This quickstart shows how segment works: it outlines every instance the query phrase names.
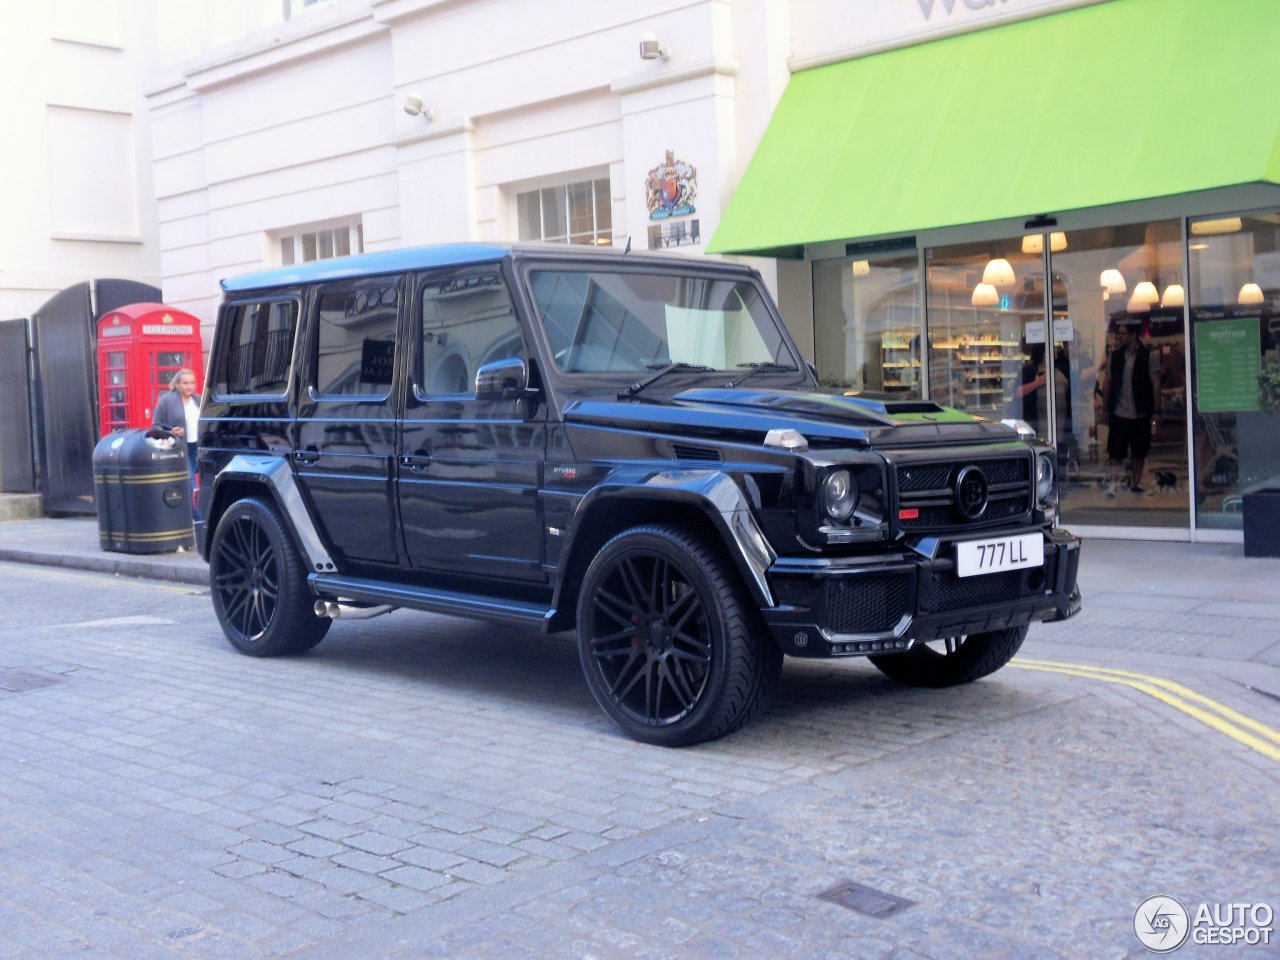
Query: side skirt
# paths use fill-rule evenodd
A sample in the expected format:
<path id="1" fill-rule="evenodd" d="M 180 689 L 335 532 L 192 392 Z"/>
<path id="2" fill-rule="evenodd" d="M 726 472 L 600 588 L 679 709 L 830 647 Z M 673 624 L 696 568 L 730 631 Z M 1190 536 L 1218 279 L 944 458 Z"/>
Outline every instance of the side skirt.
<path id="1" fill-rule="evenodd" d="M 513 623 L 541 625 L 545 630 L 554 615 L 556 609 L 537 604 L 506 600 L 485 596 L 327 574 L 311 573 L 308 578 L 312 591 L 320 598 L 349 600 L 369 604 L 388 604 L 392 606 Z"/>

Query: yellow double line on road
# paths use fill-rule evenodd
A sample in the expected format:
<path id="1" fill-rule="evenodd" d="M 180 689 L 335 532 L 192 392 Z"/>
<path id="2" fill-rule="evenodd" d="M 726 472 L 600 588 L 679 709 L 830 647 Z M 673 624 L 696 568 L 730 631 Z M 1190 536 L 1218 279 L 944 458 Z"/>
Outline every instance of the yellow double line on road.
<path id="1" fill-rule="evenodd" d="M 1143 674 L 1092 665 L 1019 658 L 1009 663 L 1012 667 L 1055 673 L 1124 685 L 1149 695 L 1184 713 L 1274 761 L 1280 762 L 1280 732 L 1239 713 L 1178 683 Z"/>

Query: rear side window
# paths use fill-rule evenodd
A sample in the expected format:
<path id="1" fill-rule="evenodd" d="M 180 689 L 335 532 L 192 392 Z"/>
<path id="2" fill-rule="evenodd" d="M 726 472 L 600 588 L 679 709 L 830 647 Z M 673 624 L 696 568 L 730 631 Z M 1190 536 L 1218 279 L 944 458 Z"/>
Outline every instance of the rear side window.
<path id="1" fill-rule="evenodd" d="M 315 388 L 318 395 L 330 397 L 386 398 L 389 394 L 393 376 L 399 294 L 398 277 L 382 278 L 325 286 L 319 295 L 315 363 Z"/>
<path id="2" fill-rule="evenodd" d="M 280 396 L 286 393 L 298 314 L 298 303 L 292 300 L 267 300 L 228 304 L 224 309 L 222 322 L 227 328 L 224 351 L 215 376 L 214 391 L 221 395 L 259 395 Z"/>

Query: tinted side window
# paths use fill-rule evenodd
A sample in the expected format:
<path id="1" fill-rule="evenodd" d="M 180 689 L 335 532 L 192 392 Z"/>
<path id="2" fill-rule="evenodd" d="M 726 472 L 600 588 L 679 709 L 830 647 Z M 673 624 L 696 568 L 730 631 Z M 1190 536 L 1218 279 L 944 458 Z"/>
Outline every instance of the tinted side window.
<path id="1" fill-rule="evenodd" d="M 422 288 L 421 338 L 417 369 L 419 390 L 426 395 L 451 395 L 473 393 L 476 372 L 481 364 L 509 357 L 525 357 L 526 353 L 508 289 L 501 276 L 491 271 L 457 274 L 429 280 Z"/>
<path id="2" fill-rule="evenodd" d="M 214 389 L 217 394 L 235 395 L 256 394 L 279 396 L 286 392 L 299 305 L 293 300 L 277 300 L 228 304 L 224 309 L 222 321 L 227 327 L 225 346 L 218 369 L 214 373 Z"/>
<path id="3" fill-rule="evenodd" d="M 318 299 L 315 368 L 315 389 L 319 395 L 381 398 L 388 396 L 393 375 L 398 301 L 398 278 L 391 277 L 330 285 L 323 288 Z"/>

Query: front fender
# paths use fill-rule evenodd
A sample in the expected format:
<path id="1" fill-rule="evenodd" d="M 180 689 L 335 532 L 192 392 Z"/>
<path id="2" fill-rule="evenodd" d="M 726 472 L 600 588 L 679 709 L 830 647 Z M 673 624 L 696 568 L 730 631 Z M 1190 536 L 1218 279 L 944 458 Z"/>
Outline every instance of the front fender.
<path id="1" fill-rule="evenodd" d="M 746 496 L 734 479 L 723 471 L 710 469 L 619 470 L 586 494 L 575 511 L 566 553 L 572 555 L 575 542 L 581 539 L 584 521 L 602 501 L 615 498 L 636 501 L 677 503 L 695 507 L 711 521 L 756 603 L 763 607 L 773 607 L 774 603 L 766 574 L 777 556 L 762 533 Z"/>
<path id="2" fill-rule="evenodd" d="M 210 502 L 217 505 L 222 503 L 222 492 L 232 484 L 246 481 L 260 486 L 271 498 L 294 533 L 295 540 L 312 572 L 335 572 L 336 567 L 321 539 L 304 501 L 289 463 L 280 456 L 250 455 L 235 455 L 216 475 Z M 215 525 L 211 522 L 208 527 L 201 553 L 208 559 L 208 546 Z"/>

